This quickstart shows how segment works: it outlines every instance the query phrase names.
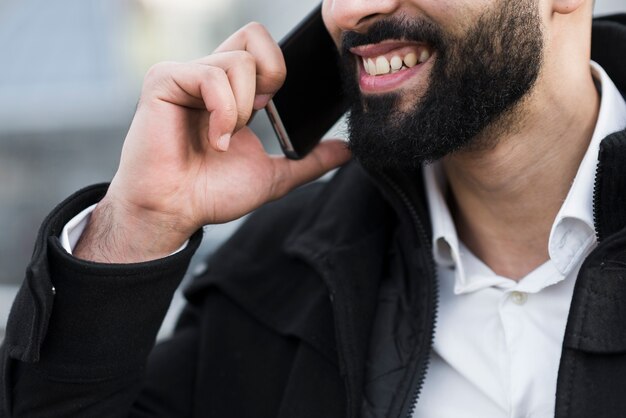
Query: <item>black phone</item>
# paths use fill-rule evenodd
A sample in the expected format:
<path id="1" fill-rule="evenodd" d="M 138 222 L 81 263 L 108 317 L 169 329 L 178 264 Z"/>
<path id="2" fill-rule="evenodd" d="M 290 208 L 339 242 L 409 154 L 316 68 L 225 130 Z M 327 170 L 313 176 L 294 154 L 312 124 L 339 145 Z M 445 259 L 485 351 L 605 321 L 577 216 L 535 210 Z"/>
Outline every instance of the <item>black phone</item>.
<path id="1" fill-rule="evenodd" d="M 343 90 L 339 65 L 339 53 L 322 20 L 321 4 L 308 15 L 279 43 L 285 58 L 287 73 L 285 83 L 268 104 L 266 110 L 276 133 L 284 153 L 288 158 L 299 159 L 303 157 L 312 149 L 347 110 L 347 103 Z"/>

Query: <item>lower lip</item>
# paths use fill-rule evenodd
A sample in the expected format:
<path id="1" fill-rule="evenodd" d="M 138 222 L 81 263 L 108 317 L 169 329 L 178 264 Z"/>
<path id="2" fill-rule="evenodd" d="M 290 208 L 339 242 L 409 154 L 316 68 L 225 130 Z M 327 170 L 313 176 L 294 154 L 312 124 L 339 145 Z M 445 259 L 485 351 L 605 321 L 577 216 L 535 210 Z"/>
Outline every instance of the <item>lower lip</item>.
<path id="1" fill-rule="evenodd" d="M 359 81 L 362 92 L 369 93 L 383 93 L 392 91 L 400 87 L 409 79 L 417 76 L 425 70 L 425 66 L 432 60 L 428 58 L 428 60 L 413 67 L 389 74 L 376 76 L 368 75 L 361 61 L 359 69 L 360 75 Z"/>

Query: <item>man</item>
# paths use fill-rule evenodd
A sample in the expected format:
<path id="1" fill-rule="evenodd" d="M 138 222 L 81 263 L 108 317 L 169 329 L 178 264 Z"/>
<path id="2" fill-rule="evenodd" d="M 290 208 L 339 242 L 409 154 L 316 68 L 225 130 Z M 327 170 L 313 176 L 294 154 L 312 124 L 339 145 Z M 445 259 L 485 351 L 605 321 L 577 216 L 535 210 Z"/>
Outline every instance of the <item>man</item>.
<path id="1" fill-rule="evenodd" d="M 325 141 L 300 163 L 267 157 L 246 123 L 254 110 L 262 108 L 284 80 L 285 70 L 279 49 L 259 24 L 247 25 L 222 44 L 214 54 L 193 62 L 157 64 L 146 76 L 139 106 L 124 146 L 120 166 L 110 186 L 85 189 L 67 200 L 44 222 L 27 276 L 13 308 L 3 352 L 3 413 L 8 416 L 393 417 L 617 417 L 626 415 L 626 354 L 625 209 L 626 105 L 618 90 L 626 91 L 626 17 L 596 22 L 593 51 L 600 64 L 590 63 L 592 6 L 591 0 L 377 0 L 326 0 L 322 9 L 327 28 L 341 49 L 346 87 L 353 100 L 350 118 L 350 150 L 358 162 L 346 165 L 329 183 L 304 187 L 259 210 L 211 260 L 210 268 L 186 291 L 189 303 L 171 340 L 151 348 L 164 311 L 200 239 L 200 226 L 234 219 L 347 161 L 351 154 L 341 142 Z"/>

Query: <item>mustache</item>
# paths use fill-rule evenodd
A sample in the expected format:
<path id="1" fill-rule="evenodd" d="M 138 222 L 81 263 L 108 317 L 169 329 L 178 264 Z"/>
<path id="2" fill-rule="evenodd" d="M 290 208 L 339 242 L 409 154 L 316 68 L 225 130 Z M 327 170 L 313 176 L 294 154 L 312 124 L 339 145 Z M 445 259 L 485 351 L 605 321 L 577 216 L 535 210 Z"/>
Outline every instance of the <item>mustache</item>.
<path id="1" fill-rule="evenodd" d="M 379 43 L 388 40 L 395 40 L 421 42 L 428 43 L 433 49 L 441 49 L 445 44 L 445 37 L 443 31 L 434 23 L 422 17 L 390 17 L 390 18 L 379 20 L 372 24 L 365 32 L 347 31 L 342 34 L 340 52 L 343 54 L 349 53 L 350 48 L 366 45 Z"/>

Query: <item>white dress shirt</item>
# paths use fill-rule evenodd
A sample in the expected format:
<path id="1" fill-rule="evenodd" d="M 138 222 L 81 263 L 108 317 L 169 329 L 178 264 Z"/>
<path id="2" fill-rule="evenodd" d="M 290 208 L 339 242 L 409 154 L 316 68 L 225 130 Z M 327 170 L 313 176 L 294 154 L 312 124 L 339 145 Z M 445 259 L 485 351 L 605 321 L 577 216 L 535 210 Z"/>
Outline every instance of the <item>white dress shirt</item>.
<path id="1" fill-rule="evenodd" d="M 549 260 L 517 282 L 496 274 L 470 251 L 458 238 L 454 223 L 444 199 L 445 179 L 440 164 L 436 163 L 424 168 L 427 193 L 433 228 L 433 251 L 438 270 L 440 289 L 438 313 L 434 343 L 429 368 L 414 416 L 422 418 L 541 418 L 554 416 L 557 375 L 566 323 L 577 273 L 583 260 L 596 245 L 593 215 L 593 190 L 599 145 L 604 137 L 626 127 L 626 103 L 611 80 L 599 65 L 592 63 L 592 71 L 601 91 L 600 111 L 594 133 L 571 188 L 553 224 L 549 238 Z"/>

